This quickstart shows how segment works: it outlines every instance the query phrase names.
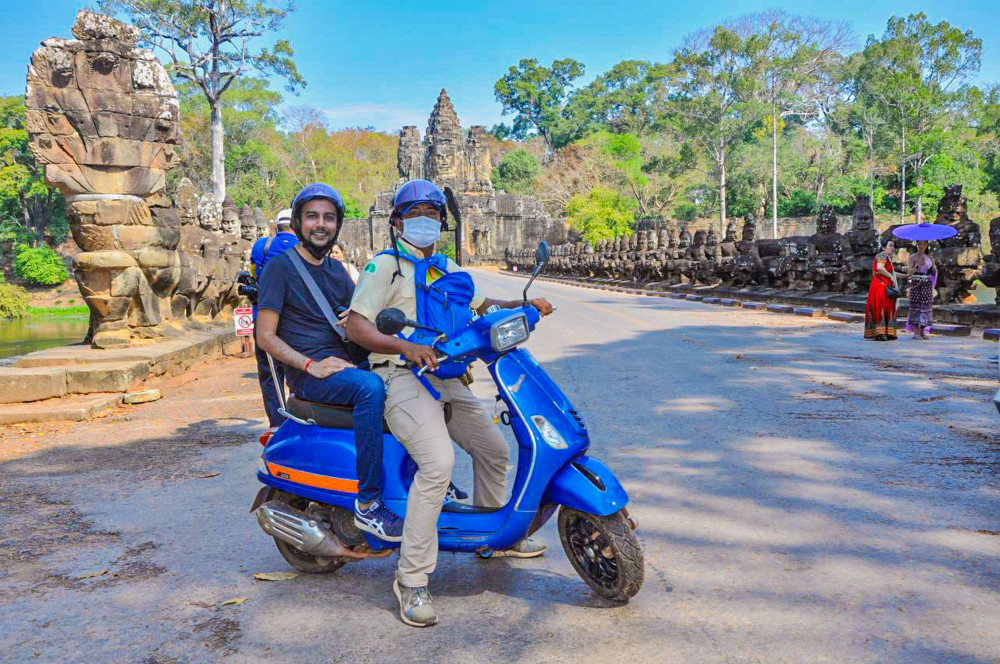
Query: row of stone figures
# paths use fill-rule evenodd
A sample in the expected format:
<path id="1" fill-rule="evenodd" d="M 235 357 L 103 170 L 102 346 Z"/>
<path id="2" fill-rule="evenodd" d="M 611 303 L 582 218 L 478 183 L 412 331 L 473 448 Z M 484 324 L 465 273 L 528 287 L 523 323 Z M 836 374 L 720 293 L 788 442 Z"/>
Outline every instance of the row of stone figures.
<path id="1" fill-rule="evenodd" d="M 736 233 L 736 221 L 731 221 L 721 242 L 713 229 L 696 231 L 693 236 L 684 228 L 670 222 L 655 230 L 641 230 L 629 236 L 598 242 L 595 246 L 582 242 L 554 246 L 547 272 L 557 275 L 669 285 L 682 284 L 741 287 L 764 287 L 783 290 L 865 293 L 871 281 L 873 260 L 881 245 L 891 238 L 892 227 L 879 236 L 875 228 L 873 213 L 868 196 L 859 196 L 853 211 L 851 229 L 844 234 L 837 231 L 838 220 L 831 207 L 824 206 L 817 218 L 817 231 L 814 235 L 755 240 L 756 224 L 752 214 L 745 219 L 739 238 Z M 948 188 L 939 205 L 936 222 L 956 226 L 959 235 L 935 245 L 933 252 L 938 264 L 938 302 L 961 301 L 967 299 L 977 277 L 989 285 L 1000 281 L 1000 217 L 989 225 L 993 252 L 984 262 L 980 247 L 981 235 L 978 226 L 968 218 L 960 184 Z M 533 248 L 506 251 L 506 267 L 531 270 L 534 260 Z M 899 266 L 904 265 L 912 244 L 897 240 Z"/>

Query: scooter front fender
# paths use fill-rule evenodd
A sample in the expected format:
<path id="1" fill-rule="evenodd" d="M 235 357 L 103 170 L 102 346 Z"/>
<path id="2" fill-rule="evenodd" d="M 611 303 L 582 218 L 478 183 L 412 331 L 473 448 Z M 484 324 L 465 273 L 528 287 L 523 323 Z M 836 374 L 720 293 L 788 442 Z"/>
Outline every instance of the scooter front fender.
<path id="1" fill-rule="evenodd" d="M 550 483 L 543 502 L 556 504 L 599 516 L 608 516 L 622 509 L 628 503 L 628 497 L 623 487 L 607 466 L 593 458 L 584 455 L 576 458 L 557 472 Z"/>

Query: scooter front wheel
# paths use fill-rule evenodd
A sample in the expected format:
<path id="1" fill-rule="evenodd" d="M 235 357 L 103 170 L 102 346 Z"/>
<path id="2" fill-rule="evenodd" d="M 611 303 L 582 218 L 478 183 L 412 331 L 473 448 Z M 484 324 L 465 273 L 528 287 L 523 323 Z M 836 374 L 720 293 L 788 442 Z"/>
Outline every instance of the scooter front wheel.
<path id="1" fill-rule="evenodd" d="M 562 545 L 573 567 L 585 582 L 601 597 L 614 603 L 626 603 L 639 591 L 644 579 L 644 564 L 642 551 L 628 518 L 622 510 L 605 518 L 562 506 L 557 520 Z"/>

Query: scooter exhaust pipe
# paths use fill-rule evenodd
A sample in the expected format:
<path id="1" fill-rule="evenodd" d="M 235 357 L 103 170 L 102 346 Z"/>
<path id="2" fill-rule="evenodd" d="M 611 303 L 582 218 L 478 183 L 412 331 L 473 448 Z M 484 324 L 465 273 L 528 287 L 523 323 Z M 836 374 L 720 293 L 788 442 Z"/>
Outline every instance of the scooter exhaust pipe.
<path id="1" fill-rule="evenodd" d="M 282 540 L 304 552 L 317 557 L 326 558 L 334 558 L 343 556 L 344 547 L 329 528 L 315 518 L 278 500 L 272 500 L 258 507 L 255 512 L 259 524 L 268 535 Z"/>

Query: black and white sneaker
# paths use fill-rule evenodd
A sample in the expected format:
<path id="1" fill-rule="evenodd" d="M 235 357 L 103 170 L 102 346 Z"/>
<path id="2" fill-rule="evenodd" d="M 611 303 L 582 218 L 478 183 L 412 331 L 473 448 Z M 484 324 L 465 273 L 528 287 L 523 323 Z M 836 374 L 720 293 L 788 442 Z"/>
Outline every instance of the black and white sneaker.
<path id="1" fill-rule="evenodd" d="M 354 523 L 360 529 L 374 535 L 380 539 L 391 542 L 401 542 L 404 522 L 378 500 L 373 501 L 367 509 L 361 509 L 357 499 L 355 505 L 355 514 Z"/>
<path id="2" fill-rule="evenodd" d="M 461 502 L 466 500 L 470 497 L 468 494 L 457 487 L 454 483 L 450 482 L 445 497 L 445 503 L 450 502 Z"/>

